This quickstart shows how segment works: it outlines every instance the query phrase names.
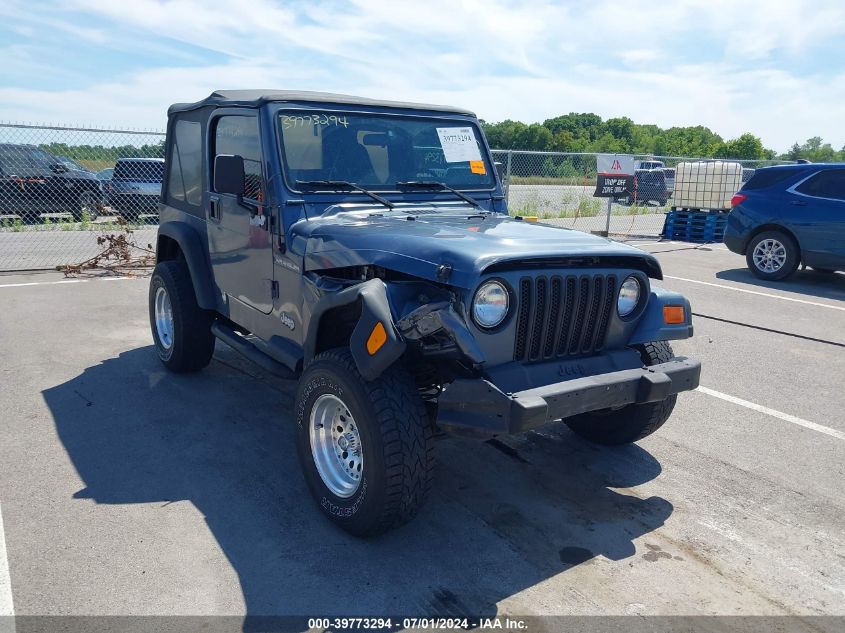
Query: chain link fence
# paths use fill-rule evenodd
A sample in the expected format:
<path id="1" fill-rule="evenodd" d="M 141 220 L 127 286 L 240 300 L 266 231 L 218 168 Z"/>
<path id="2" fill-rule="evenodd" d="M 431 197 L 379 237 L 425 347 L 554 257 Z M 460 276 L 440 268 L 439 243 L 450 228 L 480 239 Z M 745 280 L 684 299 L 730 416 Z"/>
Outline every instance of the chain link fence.
<path id="1" fill-rule="evenodd" d="M 79 267 L 103 254 L 114 243 L 108 236 L 132 234 L 131 243 L 140 244 L 139 253 L 154 241 L 158 217 L 157 205 L 164 173 L 164 132 L 157 131 L 116 130 L 0 123 L 0 271 L 56 268 L 69 265 Z"/>
<path id="2" fill-rule="evenodd" d="M 629 197 L 616 199 L 594 197 L 597 178 L 597 154 L 507 150 L 493 150 L 494 159 L 499 165 L 505 184 L 509 210 L 512 215 L 537 216 L 540 221 L 588 232 L 607 231 L 616 238 L 661 237 L 666 214 L 675 205 L 676 173 L 681 165 L 681 186 L 688 181 L 683 180 L 684 168 L 690 165 L 712 165 L 716 160 L 691 157 L 636 155 L 634 188 Z M 741 173 L 740 183 L 747 181 L 756 168 L 784 163 L 789 161 L 743 160 L 729 160 Z M 728 201 L 735 190 L 726 192 Z"/>
<path id="3" fill-rule="evenodd" d="M 69 265 L 76 270 L 97 259 L 113 242 L 105 238 L 111 234 L 131 232 L 131 242 L 143 248 L 154 243 L 158 219 L 157 205 L 164 173 L 164 132 L 0 123 L 0 271 L 55 268 Z M 597 175 L 597 154 L 502 150 L 492 152 L 502 174 L 511 215 L 538 216 L 541 221 L 588 232 L 608 230 L 613 237 L 660 237 L 666 212 L 673 206 L 677 166 L 703 160 L 687 157 L 636 156 L 637 184 L 628 199 L 612 200 L 593 197 Z M 785 161 L 731 161 L 739 164 L 743 183 L 759 167 Z"/>

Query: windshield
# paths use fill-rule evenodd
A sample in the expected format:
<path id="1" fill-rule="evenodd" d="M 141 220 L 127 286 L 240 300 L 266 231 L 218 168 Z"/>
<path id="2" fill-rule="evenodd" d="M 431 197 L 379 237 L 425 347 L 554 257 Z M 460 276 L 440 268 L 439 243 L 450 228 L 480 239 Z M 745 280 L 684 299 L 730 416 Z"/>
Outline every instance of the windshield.
<path id="1" fill-rule="evenodd" d="M 488 189 L 494 186 L 494 177 L 477 127 L 465 121 L 390 115 L 285 110 L 279 113 L 279 118 L 287 180 L 296 190 L 296 181 L 348 181 L 368 189 L 397 191 L 399 182 L 438 182 L 460 189 Z"/>

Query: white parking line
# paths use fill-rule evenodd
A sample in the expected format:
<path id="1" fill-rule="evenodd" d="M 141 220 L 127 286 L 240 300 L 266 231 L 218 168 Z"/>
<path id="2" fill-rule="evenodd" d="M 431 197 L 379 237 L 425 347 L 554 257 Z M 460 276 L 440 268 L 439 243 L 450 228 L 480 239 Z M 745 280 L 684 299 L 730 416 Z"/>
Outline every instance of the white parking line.
<path id="1" fill-rule="evenodd" d="M 14 610 L 12 596 L 12 592 L 4 532 L 2 516 L 2 511 L 0 508 L 0 617 L 5 616 L 14 616 Z"/>
<path id="2" fill-rule="evenodd" d="M 702 386 L 698 386 L 697 391 L 752 410 L 795 424 L 802 427 L 822 433 L 841 440 L 845 440 L 845 434 L 844 432 L 809 421 L 745 400 Z"/>
<path id="3" fill-rule="evenodd" d="M 700 284 L 717 288 L 725 289 L 755 295 L 809 305 L 831 309 L 845 311 L 845 307 L 841 306 L 836 306 L 827 304 L 788 297 L 730 286 L 697 280 L 666 275 L 664 275 L 664 279 L 672 279 L 690 283 Z"/>
<path id="4" fill-rule="evenodd" d="M 89 279 L 65 279 L 57 281 L 43 282 L 30 282 L 7 284 L 0 284 L 0 288 L 24 287 L 29 286 L 50 285 L 54 285 L 78 283 L 85 283 L 91 281 L 104 281 L 123 280 L 138 279 L 143 277 L 101 277 L 103 278 Z"/>

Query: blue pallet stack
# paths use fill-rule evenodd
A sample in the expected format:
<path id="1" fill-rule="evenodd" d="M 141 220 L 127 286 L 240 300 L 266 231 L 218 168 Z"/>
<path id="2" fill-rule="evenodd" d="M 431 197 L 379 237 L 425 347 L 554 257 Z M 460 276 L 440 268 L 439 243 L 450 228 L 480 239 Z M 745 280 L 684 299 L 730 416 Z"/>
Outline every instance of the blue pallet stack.
<path id="1" fill-rule="evenodd" d="M 724 212 L 681 209 L 673 209 L 666 216 L 662 236 L 667 239 L 696 243 L 717 242 L 722 242 L 728 213 Z"/>

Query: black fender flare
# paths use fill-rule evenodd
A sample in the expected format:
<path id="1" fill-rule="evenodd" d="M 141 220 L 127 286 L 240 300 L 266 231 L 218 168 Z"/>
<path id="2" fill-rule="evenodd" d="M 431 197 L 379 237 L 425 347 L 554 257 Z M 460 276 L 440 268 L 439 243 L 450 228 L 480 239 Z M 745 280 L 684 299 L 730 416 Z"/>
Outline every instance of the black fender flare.
<path id="1" fill-rule="evenodd" d="M 360 314 L 349 340 L 349 347 L 358 370 L 364 379 L 368 381 L 374 380 L 403 355 L 406 349 L 406 343 L 399 333 L 393 321 L 385 284 L 381 279 L 373 279 L 324 297 L 315 304 L 309 324 L 304 343 L 305 361 L 306 365 L 315 355 L 318 335 L 324 313 L 330 309 L 360 303 Z M 379 343 L 377 349 L 368 349 L 368 343 L 372 337 Z M 374 335 L 380 324 L 382 329 Z"/>
<path id="2" fill-rule="evenodd" d="M 179 246 L 187 264 L 196 296 L 198 305 L 203 309 L 213 310 L 217 309 L 217 295 L 211 279 L 209 261 L 200 236 L 195 229 L 185 222 L 175 221 L 169 221 L 160 225 L 157 240 L 164 236 L 174 240 Z M 158 243 L 156 261 L 159 262 Z"/>

